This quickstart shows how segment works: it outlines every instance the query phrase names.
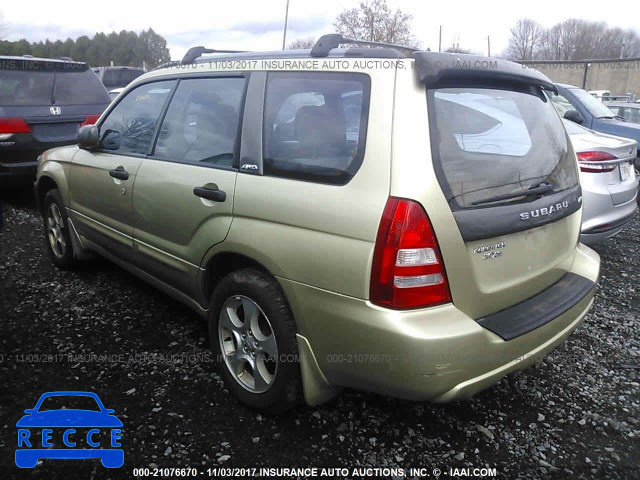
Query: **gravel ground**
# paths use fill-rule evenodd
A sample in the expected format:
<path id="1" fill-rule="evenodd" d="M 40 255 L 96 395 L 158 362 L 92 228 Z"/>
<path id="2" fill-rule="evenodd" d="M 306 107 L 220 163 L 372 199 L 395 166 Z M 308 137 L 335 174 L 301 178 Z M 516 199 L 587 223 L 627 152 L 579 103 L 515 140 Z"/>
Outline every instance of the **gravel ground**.
<path id="1" fill-rule="evenodd" d="M 239 405 L 229 396 L 215 372 L 205 342 L 206 327 L 195 314 L 112 264 L 96 259 L 77 272 L 58 271 L 49 261 L 43 242 L 41 220 L 32 203 L 10 199 L 4 210 L 5 229 L 0 233 L 0 416 L 0 478 L 59 478 L 74 479 L 133 478 L 133 467 L 197 467 L 204 477 L 208 467 L 350 467 L 348 478 L 359 478 L 351 469 L 362 466 L 440 469 L 443 477 L 456 477 L 454 469 L 496 467 L 497 478 L 640 478 L 640 333 L 638 316 L 640 307 L 640 217 L 623 233 L 598 248 L 603 261 L 601 280 L 594 308 L 574 335 L 538 367 L 526 370 L 467 401 L 445 405 L 415 403 L 347 390 L 339 398 L 319 408 L 302 407 L 279 417 L 262 416 Z M 14 466 L 15 424 L 25 408 L 31 408 L 43 392 L 58 390 L 88 390 L 97 392 L 107 408 L 113 408 L 123 423 L 124 468 L 106 471 L 97 461 L 45 461 L 32 471 L 19 470 Z"/>

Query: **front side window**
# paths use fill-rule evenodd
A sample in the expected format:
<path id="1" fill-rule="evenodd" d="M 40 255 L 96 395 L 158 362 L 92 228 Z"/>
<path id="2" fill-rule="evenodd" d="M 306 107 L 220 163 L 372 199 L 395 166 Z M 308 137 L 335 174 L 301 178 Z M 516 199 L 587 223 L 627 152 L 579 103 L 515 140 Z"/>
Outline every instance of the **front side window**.
<path id="1" fill-rule="evenodd" d="M 100 145 L 103 150 L 125 154 L 147 154 L 162 110 L 175 84 L 175 81 L 162 81 L 142 85 L 129 92 L 110 112 L 100 126 Z"/>
<path id="2" fill-rule="evenodd" d="M 242 77 L 219 77 L 217 78 L 199 78 L 183 80 L 178 85 L 162 125 L 154 153 L 155 157 L 179 162 L 226 167 L 233 167 L 234 155 L 246 80 Z"/>
<path id="3" fill-rule="evenodd" d="M 328 184 L 344 185 L 354 176 L 363 161 L 368 111 L 370 80 L 367 75 L 354 73 L 300 72 L 290 73 L 269 73 L 267 82 L 263 132 L 264 174 Z"/>
<path id="4" fill-rule="evenodd" d="M 432 152 L 443 188 L 452 206 L 457 209 L 472 208 L 522 201 L 522 197 L 511 195 L 544 184 L 550 184 L 554 192 L 563 191 L 578 184 L 578 175 L 563 126 L 545 94 L 532 92 L 476 88 L 444 88 L 428 91 L 432 124 Z"/>
<path id="5" fill-rule="evenodd" d="M 576 110 L 576 109 L 569 101 L 566 97 L 559 93 L 557 94 L 549 94 L 554 106 L 561 117 L 564 117 L 564 115 L 567 111 Z"/>

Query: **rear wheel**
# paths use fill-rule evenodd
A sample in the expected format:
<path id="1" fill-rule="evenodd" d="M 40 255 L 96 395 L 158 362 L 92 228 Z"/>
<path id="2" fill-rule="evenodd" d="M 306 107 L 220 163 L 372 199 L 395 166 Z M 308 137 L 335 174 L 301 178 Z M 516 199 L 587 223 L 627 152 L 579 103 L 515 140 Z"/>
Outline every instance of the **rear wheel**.
<path id="1" fill-rule="evenodd" d="M 215 354 L 220 373 L 227 387 L 245 405 L 267 413 L 279 413 L 294 407 L 302 398 L 295 323 L 283 293 L 274 278 L 258 269 L 243 269 L 229 274 L 220 281 L 212 296 L 209 315 L 210 347 Z"/>
<path id="2" fill-rule="evenodd" d="M 42 209 L 44 225 L 44 232 L 47 248 L 52 260 L 59 268 L 66 269 L 72 269 L 77 263 L 74 257 L 70 236 L 68 220 L 63 202 L 60 194 L 57 189 L 52 189 L 47 192 L 44 198 Z"/>

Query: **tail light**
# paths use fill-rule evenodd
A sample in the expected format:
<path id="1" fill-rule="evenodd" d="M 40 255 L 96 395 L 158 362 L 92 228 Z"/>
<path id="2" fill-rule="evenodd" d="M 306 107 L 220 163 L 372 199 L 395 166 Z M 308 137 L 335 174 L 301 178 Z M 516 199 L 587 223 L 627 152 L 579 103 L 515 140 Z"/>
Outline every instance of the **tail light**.
<path id="1" fill-rule="evenodd" d="M 32 131 L 24 119 L 15 117 L 9 117 L 7 118 L 0 118 L 0 134 L 28 133 Z"/>
<path id="2" fill-rule="evenodd" d="M 421 205 L 413 201 L 390 197 L 387 202 L 379 226 L 374 252 L 370 288 L 370 301 L 374 304 L 393 309 L 408 309 L 425 307 L 450 302 L 451 298 L 444 266 L 433 230 L 427 215 Z"/>
<path id="3" fill-rule="evenodd" d="M 99 120 L 100 116 L 95 114 L 94 115 L 90 115 L 86 116 L 85 120 L 80 124 L 80 128 L 81 127 L 88 125 L 93 125 Z"/>
<path id="4" fill-rule="evenodd" d="M 616 165 L 606 164 L 597 164 L 599 162 L 614 160 L 618 159 L 615 156 L 609 153 L 600 151 L 588 151 L 586 152 L 581 152 L 577 153 L 578 160 L 580 164 L 580 168 L 582 172 L 608 172 L 613 171 L 616 167 Z"/>

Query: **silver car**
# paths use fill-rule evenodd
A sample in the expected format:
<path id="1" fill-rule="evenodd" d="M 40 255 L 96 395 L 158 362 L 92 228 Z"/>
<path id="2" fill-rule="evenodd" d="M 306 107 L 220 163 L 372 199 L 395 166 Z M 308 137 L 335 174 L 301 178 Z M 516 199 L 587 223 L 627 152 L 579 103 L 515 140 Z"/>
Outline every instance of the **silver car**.
<path id="1" fill-rule="evenodd" d="M 640 124 L 640 103 L 620 102 L 609 102 L 605 104 L 608 108 L 618 116 L 623 118 L 627 121 L 633 123 Z"/>
<path id="2" fill-rule="evenodd" d="M 580 165 L 580 176 L 583 192 L 583 215 L 580 241 L 585 244 L 593 245 L 619 233 L 632 218 L 637 207 L 637 197 L 639 180 L 633 165 L 636 156 L 637 142 L 633 140 L 601 133 L 590 130 L 567 120 L 563 120 L 570 137 Z"/>

